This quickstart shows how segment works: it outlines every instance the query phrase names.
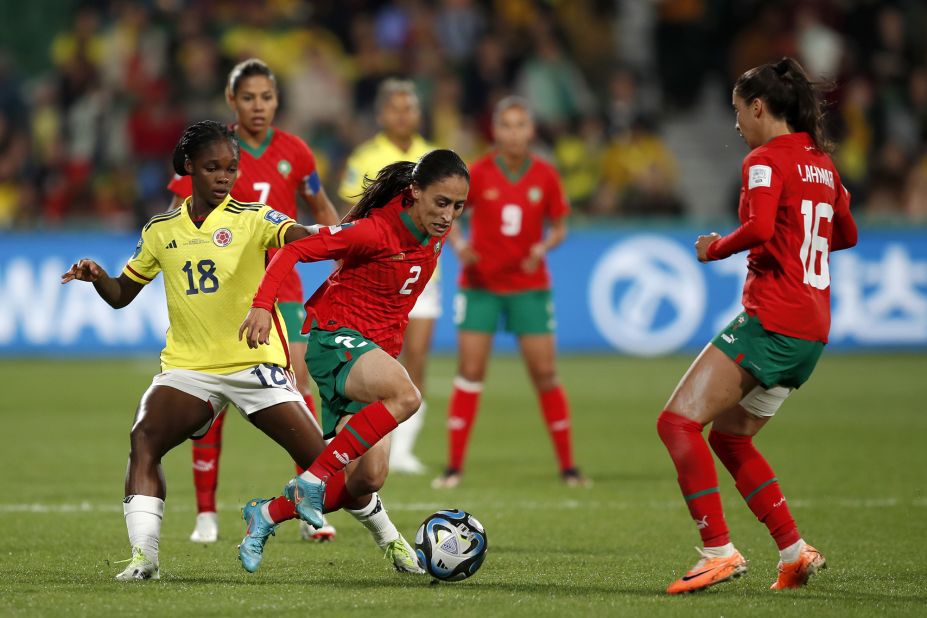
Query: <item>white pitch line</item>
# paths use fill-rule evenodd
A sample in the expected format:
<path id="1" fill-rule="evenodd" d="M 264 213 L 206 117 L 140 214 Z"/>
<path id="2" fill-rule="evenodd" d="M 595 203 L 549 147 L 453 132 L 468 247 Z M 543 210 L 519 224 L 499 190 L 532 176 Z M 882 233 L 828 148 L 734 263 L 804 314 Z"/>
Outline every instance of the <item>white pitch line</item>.
<path id="1" fill-rule="evenodd" d="M 496 501 L 490 502 L 468 501 L 467 508 L 473 510 L 492 511 L 583 510 L 627 510 L 631 509 L 668 510 L 679 510 L 685 508 L 681 500 L 635 502 L 631 501 L 598 501 L 566 500 L 562 501 Z M 885 498 L 853 498 L 797 499 L 789 501 L 790 506 L 802 509 L 828 508 L 857 509 L 927 508 L 927 498 L 917 498 L 903 499 L 889 497 Z M 0 513 L 64 514 L 85 513 L 122 513 L 121 502 L 99 504 L 84 501 L 79 503 L 0 503 Z M 447 508 L 450 500 L 439 502 L 387 502 L 390 511 L 435 511 Z M 166 508 L 167 512 L 188 513 L 195 511 L 192 499 L 180 501 L 168 501 Z M 239 508 L 241 504 L 219 503 L 219 511 L 233 510 Z M 729 501 L 731 506 L 736 503 Z"/>

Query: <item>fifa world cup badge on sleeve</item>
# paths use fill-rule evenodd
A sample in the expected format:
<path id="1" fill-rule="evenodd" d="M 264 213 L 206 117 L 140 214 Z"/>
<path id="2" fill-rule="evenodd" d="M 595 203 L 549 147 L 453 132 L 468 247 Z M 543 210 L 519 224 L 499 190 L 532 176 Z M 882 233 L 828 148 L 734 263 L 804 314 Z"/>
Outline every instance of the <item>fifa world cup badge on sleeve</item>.
<path id="1" fill-rule="evenodd" d="M 275 210 L 269 210 L 264 216 L 265 219 L 273 224 L 278 225 L 283 222 L 289 219 L 287 215 Z"/>

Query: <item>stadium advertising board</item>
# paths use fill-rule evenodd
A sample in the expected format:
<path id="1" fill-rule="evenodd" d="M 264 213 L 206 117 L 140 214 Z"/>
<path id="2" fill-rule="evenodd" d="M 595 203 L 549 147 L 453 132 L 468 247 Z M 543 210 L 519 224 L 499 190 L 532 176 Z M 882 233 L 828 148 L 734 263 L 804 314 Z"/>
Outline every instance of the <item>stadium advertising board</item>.
<path id="1" fill-rule="evenodd" d="M 573 231 L 563 246 L 550 255 L 559 343 L 562 352 L 613 352 L 645 356 L 697 350 L 740 310 L 740 292 L 746 270 L 743 254 L 721 262 L 698 264 L 691 249 L 697 232 L 689 229 L 623 229 Z M 129 307 L 115 312 L 97 297 L 91 285 L 73 283 L 62 287 L 59 276 L 79 257 L 91 257 L 117 274 L 138 241 L 132 234 L 62 233 L 58 234 L 0 234 L 0 356 L 154 354 L 161 348 L 168 324 L 162 283 L 156 279 Z M 831 255 L 833 318 L 830 349 L 893 348 L 927 349 L 927 229 L 879 230 L 863 229 L 857 249 Z M 453 301 L 458 266 L 450 249 L 442 257 L 443 315 L 435 332 L 435 348 L 441 352 L 454 349 Z M 310 292 L 330 271 L 330 264 L 300 265 L 306 289 Z M 497 349 L 515 349 L 511 336 L 499 335 Z"/>

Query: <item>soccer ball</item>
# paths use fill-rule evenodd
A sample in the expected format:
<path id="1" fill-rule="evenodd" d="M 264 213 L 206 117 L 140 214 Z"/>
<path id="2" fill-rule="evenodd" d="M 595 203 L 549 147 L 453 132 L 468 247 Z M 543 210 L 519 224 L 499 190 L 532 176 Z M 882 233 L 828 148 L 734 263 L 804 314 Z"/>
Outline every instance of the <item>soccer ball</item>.
<path id="1" fill-rule="evenodd" d="M 473 575 L 483 563 L 487 549 L 487 536 L 481 523 L 469 513 L 455 509 L 438 511 L 426 518 L 416 533 L 415 550 L 420 563 L 425 570 L 435 578 L 445 581 L 460 581 Z"/>

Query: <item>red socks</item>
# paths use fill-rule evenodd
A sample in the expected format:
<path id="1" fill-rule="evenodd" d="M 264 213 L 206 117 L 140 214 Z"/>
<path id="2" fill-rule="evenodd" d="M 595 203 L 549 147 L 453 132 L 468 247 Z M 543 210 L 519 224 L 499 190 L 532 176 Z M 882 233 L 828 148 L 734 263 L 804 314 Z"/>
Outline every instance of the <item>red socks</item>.
<path id="1" fill-rule="evenodd" d="M 454 385 L 449 404 L 448 417 L 449 447 L 449 458 L 448 467 L 455 470 L 462 470 L 470 434 L 476 414 L 482 389 L 482 384 L 468 381 L 458 377 L 454 381 Z"/>
<path id="2" fill-rule="evenodd" d="M 572 449 L 570 414 L 569 406 L 562 386 L 557 386 L 540 394 L 539 398 L 545 422 L 559 462 L 561 472 L 574 468 Z"/>
<path id="3" fill-rule="evenodd" d="M 216 512 L 216 492 L 218 481 L 219 461 L 221 450 L 222 429 L 225 417 L 226 411 L 224 408 L 216 417 L 211 427 L 203 437 L 193 441 L 192 453 L 193 473 L 197 504 L 197 513 Z"/>
<path id="4" fill-rule="evenodd" d="M 780 550 L 786 548 L 799 540 L 800 536 L 773 471 L 766 460 L 753 445 L 751 437 L 724 433 L 712 430 L 709 434 L 708 443 L 734 478 L 737 488 L 756 517 L 765 524 Z"/>
<path id="5" fill-rule="evenodd" d="M 355 498 L 346 490 L 346 481 L 344 471 L 341 471 L 330 477 L 326 485 L 323 513 L 327 513 L 339 510 L 346 504 Z M 274 524 L 297 518 L 294 504 L 284 496 L 280 496 L 271 500 L 268 506 L 268 512 Z"/>
<path id="6" fill-rule="evenodd" d="M 310 412 L 313 416 L 317 418 L 317 415 L 312 394 L 311 393 L 303 395 L 304 401 Z"/>
<path id="7" fill-rule="evenodd" d="M 341 470 L 351 461 L 360 457 L 382 438 L 399 425 L 396 420 L 381 401 L 366 406 L 356 413 L 316 459 L 307 470 L 324 482 Z"/>
<path id="8" fill-rule="evenodd" d="M 691 515 L 697 526 L 705 547 L 716 547 L 730 543 L 729 532 L 724 518 L 714 463 L 711 453 L 703 437 L 701 424 L 665 409 L 658 418 L 657 429 L 659 436 L 666 446 L 677 470 L 679 484 Z"/>

